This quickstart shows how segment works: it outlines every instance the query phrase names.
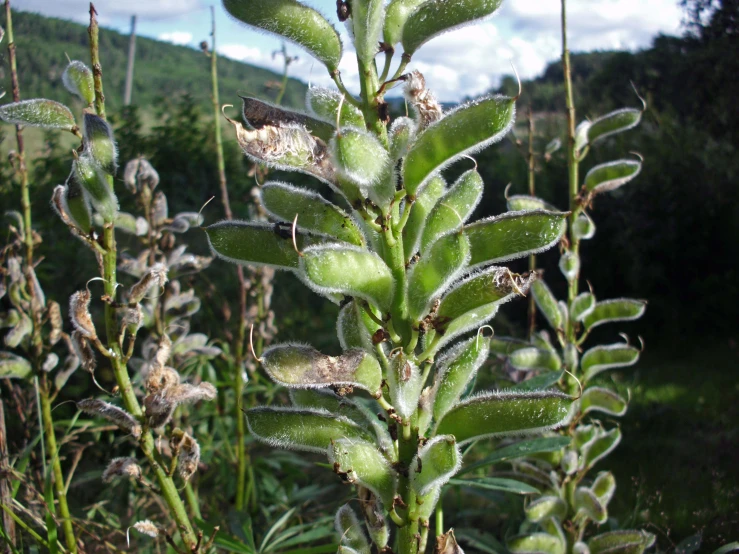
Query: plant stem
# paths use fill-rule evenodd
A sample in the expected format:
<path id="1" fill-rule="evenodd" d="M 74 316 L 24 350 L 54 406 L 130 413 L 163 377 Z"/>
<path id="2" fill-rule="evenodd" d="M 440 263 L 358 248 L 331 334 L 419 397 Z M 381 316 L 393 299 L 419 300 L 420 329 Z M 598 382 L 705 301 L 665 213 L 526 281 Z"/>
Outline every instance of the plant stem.
<path id="1" fill-rule="evenodd" d="M 531 104 L 529 104 L 528 109 L 528 188 L 530 196 L 535 196 L 535 161 L 534 140 L 535 126 Z M 528 336 L 530 340 L 533 335 L 536 327 L 536 307 L 533 294 L 529 294 L 528 319 L 529 323 L 528 330 Z M 536 269 L 536 255 L 532 253 L 529 257 L 529 271 L 532 272 Z"/>
<path id="2" fill-rule="evenodd" d="M 156 477 L 162 495 L 170 511 L 170 515 L 175 521 L 183 541 L 187 548 L 194 551 L 197 547 L 197 539 L 184 504 L 172 479 L 165 471 L 165 464 L 155 447 L 154 437 L 149 429 L 145 428 L 140 438 L 139 445 Z M 130 380 L 126 365 L 123 361 L 121 345 L 117 341 L 118 334 L 116 312 L 111 302 L 106 302 L 104 310 L 107 348 L 112 352 L 111 363 L 115 378 L 126 410 L 136 418 L 143 419 L 143 413 Z M 105 294 L 111 299 L 115 299 L 117 286 L 117 248 L 113 222 L 106 222 L 103 227 L 103 277 Z M 105 118 L 105 101 L 103 93 L 102 70 L 99 58 L 98 27 L 95 8 L 90 3 L 90 25 L 88 29 L 95 94 L 95 109 L 100 117 Z M 108 181 L 112 187 L 112 176 Z"/>

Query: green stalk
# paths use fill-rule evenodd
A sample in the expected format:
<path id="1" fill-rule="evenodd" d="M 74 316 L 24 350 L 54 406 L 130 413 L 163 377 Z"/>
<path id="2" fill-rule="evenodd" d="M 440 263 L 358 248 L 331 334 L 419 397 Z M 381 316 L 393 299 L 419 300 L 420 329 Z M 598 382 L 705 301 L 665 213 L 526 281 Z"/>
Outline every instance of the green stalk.
<path id="1" fill-rule="evenodd" d="M 170 515 L 175 521 L 185 546 L 192 551 L 196 550 L 198 542 L 184 504 L 171 477 L 165 470 L 166 465 L 156 449 L 153 435 L 149 429 L 145 427 L 140 440 L 139 445 L 156 477 L 162 495 L 170 511 Z M 115 308 L 107 301 L 104 310 L 106 334 L 106 345 L 112 353 L 111 364 L 118 387 L 126 410 L 136 418 L 143 419 L 143 412 L 133 389 L 123 357 L 122 349 L 117 339 L 118 334 Z M 112 299 L 116 297 L 117 281 L 117 247 L 113 222 L 105 222 L 103 229 L 103 277 L 105 294 Z M 98 26 L 96 18 L 97 13 L 91 3 L 90 8 L 90 25 L 88 29 L 95 95 L 95 107 L 99 116 L 105 118 L 105 101 L 103 92 L 102 71 L 99 56 Z M 108 180 L 112 188 L 112 176 Z"/>
<path id="2" fill-rule="evenodd" d="M 37 306 L 32 313 L 33 325 L 31 360 L 38 373 L 42 373 L 41 385 L 39 391 L 41 410 L 46 446 L 51 458 L 55 494 L 62 520 L 62 526 L 68 550 L 73 554 L 77 554 L 77 544 L 67 501 L 61 464 L 58 455 L 51 409 L 50 391 L 46 377 L 38 368 L 43 351 L 43 338 L 41 334 L 41 323 L 42 315 L 38 308 L 38 303 L 32 302 L 31 306 Z M 16 125 L 17 159 L 21 190 L 21 206 L 24 224 L 24 238 L 26 265 L 30 268 L 34 268 L 34 252 L 31 207 L 28 175 L 25 159 L 24 143 L 21 126 Z M 20 102 L 20 96 L 15 45 L 13 31 L 10 1 L 6 0 L 5 4 L 6 20 L 6 30 L 8 38 L 8 50 L 11 72 L 11 82 L 13 101 Z M 34 287 L 29 288 L 30 295 L 35 296 Z"/>
<path id="3" fill-rule="evenodd" d="M 535 196 L 535 162 L 534 139 L 534 131 L 535 133 L 533 114 L 530 103 L 528 109 L 528 188 L 530 196 Z M 528 313 L 529 319 L 528 336 L 530 340 L 533 335 L 536 327 L 536 306 L 533 294 L 529 294 L 529 300 Z M 532 253 L 529 257 L 529 271 L 532 272 L 536 269 L 536 255 Z"/>

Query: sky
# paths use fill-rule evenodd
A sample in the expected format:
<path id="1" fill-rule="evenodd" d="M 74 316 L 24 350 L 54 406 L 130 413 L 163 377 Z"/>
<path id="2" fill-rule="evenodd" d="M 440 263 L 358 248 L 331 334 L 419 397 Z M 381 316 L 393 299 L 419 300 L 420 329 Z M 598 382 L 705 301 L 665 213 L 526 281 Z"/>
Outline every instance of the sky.
<path id="1" fill-rule="evenodd" d="M 426 43 L 415 55 L 409 69 L 418 69 L 424 74 L 428 85 L 442 102 L 454 102 L 481 94 L 498 84 L 503 75 L 512 74 L 511 62 L 523 79 L 532 78 L 542 73 L 548 63 L 558 58 L 561 51 L 559 0 L 504 0 L 503 5 L 493 16 L 479 23 L 446 33 Z M 676 0 L 568 0 L 568 34 L 571 51 L 611 50 L 616 49 L 635 50 L 649 46 L 656 34 L 681 34 L 682 12 Z M 94 0 L 101 24 L 125 33 L 129 32 L 131 15 L 137 15 L 137 34 L 178 44 L 194 47 L 210 36 L 210 6 L 214 3 L 206 0 Z M 217 49 L 221 55 L 282 72 L 282 58 L 272 54 L 282 46 L 279 38 L 257 32 L 231 18 L 220 4 L 216 2 Z M 14 0 L 13 5 L 19 9 L 82 22 L 87 21 L 87 0 Z M 345 46 L 340 68 L 343 79 L 350 91 L 358 92 L 358 77 L 346 28 L 336 19 L 335 0 L 303 0 L 307 4 L 323 13 L 340 32 Z M 331 80 L 323 66 L 296 45 L 288 44 L 289 55 L 299 57 L 290 67 L 290 75 L 315 85 L 329 85 Z"/>

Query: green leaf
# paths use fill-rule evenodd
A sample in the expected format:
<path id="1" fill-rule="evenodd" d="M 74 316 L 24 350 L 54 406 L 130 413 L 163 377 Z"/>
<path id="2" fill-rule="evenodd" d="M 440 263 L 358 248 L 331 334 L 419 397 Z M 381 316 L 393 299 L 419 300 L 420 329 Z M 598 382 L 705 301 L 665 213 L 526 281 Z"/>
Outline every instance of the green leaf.
<path id="1" fill-rule="evenodd" d="M 588 142 L 592 144 L 597 141 L 617 133 L 623 132 L 637 126 L 641 119 L 642 113 L 640 110 L 629 108 L 624 108 L 609 113 L 598 118 L 589 125 L 587 132 Z"/>
<path id="2" fill-rule="evenodd" d="M 430 0 L 418 6 L 407 18 L 402 31 L 402 40 L 404 55 L 412 56 L 422 44 L 443 33 L 490 15 L 500 6 L 503 0 Z"/>
<path id="3" fill-rule="evenodd" d="M 546 389 L 558 382 L 564 373 L 565 372 L 547 372 L 533 377 L 515 385 L 512 389 L 517 390 L 537 390 Z"/>
<path id="4" fill-rule="evenodd" d="M 431 493 L 434 488 L 442 486 L 458 471 L 461 465 L 461 455 L 453 436 L 436 436 L 426 443 L 419 451 L 412 461 L 410 467 L 410 480 L 413 488 L 421 497 Z"/>
<path id="5" fill-rule="evenodd" d="M 639 554 L 649 547 L 654 544 L 655 536 L 651 533 L 639 530 L 621 530 L 601 534 L 591 538 L 587 542 L 591 554 Z"/>
<path id="6" fill-rule="evenodd" d="M 642 316 L 645 311 L 647 302 L 643 300 L 621 298 L 597 302 L 592 312 L 584 319 L 584 323 L 587 328 L 592 328 L 607 323 L 622 321 L 630 321 L 638 319 Z"/>
<path id="7" fill-rule="evenodd" d="M 509 357 L 509 361 L 514 368 L 523 371 L 533 371 L 537 370 L 552 371 L 558 371 L 562 366 L 561 360 L 556 352 L 533 347 L 529 347 L 516 350 Z"/>
<path id="8" fill-rule="evenodd" d="M 31 99 L 0 106 L 0 118 L 8 123 L 19 125 L 39 127 L 47 129 L 60 129 L 71 131 L 76 127 L 76 122 L 69 108 L 55 101 L 44 99 Z"/>
<path id="9" fill-rule="evenodd" d="M 591 490 L 584 487 L 579 487 L 575 490 L 574 497 L 574 508 L 578 513 L 582 512 L 589 518 L 599 524 L 606 523 L 608 515 L 605 507 Z"/>
<path id="10" fill-rule="evenodd" d="M 344 504 L 337 512 L 335 519 L 335 528 L 337 533 L 341 539 L 341 544 L 361 553 L 369 554 L 370 550 L 370 545 L 368 539 L 363 531 L 363 527 L 355 512 L 349 504 Z"/>
<path id="11" fill-rule="evenodd" d="M 556 496 L 544 496 L 531 502 L 525 508 L 526 519 L 532 522 L 538 522 L 551 517 L 555 517 L 561 520 L 566 516 L 567 511 L 567 507 L 563 500 Z"/>
<path id="12" fill-rule="evenodd" d="M 542 210 L 554 212 L 558 211 L 556 207 L 540 198 L 528 195 L 515 195 L 506 198 L 508 211 L 519 211 Z"/>
<path id="13" fill-rule="evenodd" d="M 600 432 L 592 439 L 583 445 L 581 449 L 582 457 L 580 465 L 583 469 L 587 470 L 594 466 L 597 462 L 609 454 L 620 442 L 622 436 L 619 428 L 615 428 L 607 432 Z"/>
<path id="14" fill-rule="evenodd" d="M 93 74 L 89 67 L 80 61 L 75 60 L 70 62 L 62 75 L 62 81 L 67 90 L 81 98 L 87 105 L 91 105 L 94 100 L 94 87 Z"/>
<path id="15" fill-rule="evenodd" d="M 638 349 L 623 343 L 616 343 L 616 344 L 596 346 L 586 351 L 581 360 L 581 366 L 586 382 L 598 374 L 604 371 L 615 368 L 632 366 L 638 361 L 640 353 Z"/>
<path id="16" fill-rule="evenodd" d="M 420 249 L 420 240 L 429 214 L 438 201 L 445 192 L 445 181 L 439 176 L 434 176 L 418 195 L 415 201 L 412 205 L 411 212 L 407 222 L 403 230 L 403 236 L 405 259 L 408 260 Z"/>
<path id="17" fill-rule="evenodd" d="M 259 407 L 246 411 L 247 424 L 251 433 L 259 440 L 277 448 L 325 453 L 331 442 L 343 438 L 374 443 L 374 437 L 348 418 L 323 411 L 287 408 Z"/>
<path id="18" fill-rule="evenodd" d="M 554 436 L 552 437 L 547 437 L 524 440 L 518 442 L 495 450 L 491 455 L 478 462 L 471 464 L 466 464 L 457 475 L 465 474 L 481 467 L 485 467 L 500 462 L 546 452 L 555 452 L 559 451 L 570 444 L 570 438 L 566 436 Z"/>
<path id="19" fill-rule="evenodd" d="M 303 112 L 287 109 L 256 98 L 242 96 L 242 113 L 245 121 L 250 128 L 258 130 L 266 126 L 282 126 L 297 125 L 305 128 L 310 133 L 326 142 L 330 141 L 336 130 L 334 125 L 335 117 L 327 120 L 313 117 Z"/>
<path id="20" fill-rule="evenodd" d="M 262 365 L 273 380 L 285 386 L 300 388 L 348 387 L 361 388 L 373 394 L 379 391 L 382 379 L 382 371 L 378 362 L 372 355 L 361 349 L 348 350 L 339 356 L 327 356 L 309 346 L 290 344 L 280 344 L 269 347 L 262 355 Z"/>
<path id="21" fill-rule="evenodd" d="M 515 111 L 514 99 L 497 95 L 488 96 L 460 106 L 447 114 L 443 118 L 427 127 L 417 138 L 405 159 L 403 179 L 404 187 L 410 196 L 415 196 L 433 175 L 463 156 L 476 152 L 501 139 L 509 130 L 513 123 Z M 435 0 L 427 2 L 424 7 L 437 3 Z"/>
<path id="22" fill-rule="evenodd" d="M 592 411 L 597 411 L 616 416 L 623 416 L 626 412 L 628 404 L 626 400 L 616 393 L 610 390 L 599 387 L 589 387 L 583 394 L 580 400 L 581 411 L 583 414 Z"/>
<path id="23" fill-rule="evenodd" d="M 576 321 L 582 321 L 589 315 L 590 315 L 595 308 L 596 300 L 595 296 L 592 293 L 587 292 L 577 295 L 572 303 L 571 310 L 571 317 Z"/>
<path id="24" fill-rule="evenodd" d="M 391 46 L 393 46 L 402 40 L 403 29 L 408 18 L 415 9 L 426 0 L 392 0 L 387 7 L 386 12 L 383 31 L 384 42 Z"/>
<path id="25" fill-rule="evenodd" d="M 420 321 L 427 315 L 432 304 L 464 270 L 469 259 L 469 241 L 463 233 L 452 232 L 437 240 L 411 269 L 408 276 L 408 284 L 407 289 L 409 314 L 412 319 Z"/>
<path id="26" fill-rule="evenodd" d="M 454 284 L 441 300 L 437 312 L 437 329 L 444 330 L 451 321 L 469 312 L 492 303 L 502 304 L 518 296 L 525 295 L 533 278 L 511 273 L 508 268 L 492 266 L 481 271 L 476 272 Z"/>
<path id="27" fill-rule="evenodd" d="M 347 350 L 354 348 L 362 348 L 369 352 L 374 352 L 374 346 L 372 342 L 372 336 L 380 327 L 376 322 L 371 319 L 357 301 L 353 300 L 342 307 L 337 318 L 337 335 L 342 349 Z"/>
<path id="28" fill-rule="evenodd" d="M 317 86 L 308 87 L 306 94 L 306 105 L 309 112 L 316 117 L 331 122 L 335 122 L 340 103 L 341 105 L 341 115 L 339 121 L 340 125 L 361 128 L 365 128 L 365 121 L 361 110 L 349 102 L 341 102 L 342 94 L 336 90 Z"/>
<path id="29" fill-rule="evenodd" d="M 615 492 L 616 486 L 616 482 L 612 473 L 608 471 L 603 471 L 598 473 L 594 482 L 590 490 L 593 492 L 603 505 L 607 505 L 609 503 Z"/>
<path id="30" fill-rule="evenodd" d="M 461 175 L 451 188 L 441 197 L 429 215 L 422 236 L 420 248 L 422 254 L 443 235 L 464 225 L 465 221 L 470 217 L 481 199 L 484 185 L 480 174 L 475 170 L 469 170 Z"/>
<path id="31" fill-rule="evenodd" d="M 272 267 L 276 269 L 297 270 L 299 265 L 299 256 L 293 244 L 290 228 L 256 222 L 238 221 L 222 221 L 204 228 L 211 248 L 215 255 L 233 263 L 248 265 Z M 317 237 L 309 237 L 304 233 L 296 232 L 296 239 L 298 250 L 321 239 Z"/>
<path id="32" fill-rule="evenodd" d="M 460 444 L 483 438 L 529 433 L 538 433 L 562 425 L 567 421 L 572 400 L 564 394 L 554 391 L 537 391 L 517 392 L 502 391 L 484 393 L 471 398 L 459 404 L 447 413 L 437 425 L 436 434 L 453 434 Z"/>
<path id="33" fill-rule="evenodd" d="M 330 72 L 336 71 L 342 56 L 342 45 L 338 34 L 331 24 L 318 12 L 295 0 L 224 0 L 223 5 L 228 13 L 246 24 L 283 37 L 300 46 L 324 64 Z"/>
<path id="34" fill-rule="evenodd" d="M 437 421 L 457 403 L 468 385 L 474 378 L 478 370 L 486 360 L 489 353 L 490 337 L 476 335 L 466 341 L 459 343 L 442 354 L 436 361 L 437 375 L 435 384 L 432 393 L 431 403 L 433 407 L 433 416 Z"/>
<path id="35" fill-rule="evenodd" d="M 498 491 L 516 494 L 536 494 L 541 491 L 523 482 L 506 478 L 485 477 L 474 479 L 452 479 L 448 482 L 450 486 L 462 486 L 472 488 L 477 488 L 487 490 Z"/>
<path id="36" fill-rule="evenodd" d="M 30 362 L 24 358 L 10 352 L 0 351 L 0 378 L 9 378 L 22 379 L 28 377 L 32 371 L 32 367 Z"/>
<path id="37" fill-rule="evenodd" d="M 623 159 L 595 166 L 585 176 L 584 188 L 591 194 L 595 194 L 612 191 L 624 185 L 636 177 L 641 171 L 642 163 L 639 161 Z"/>
<path id="38" fill-rule="evenodd" d="M 307 284 L 320 294 L 335 293 L 362 298 L 385 310 L 389 309 L 394 293 L 394 280 L 391 271 L 382 259 L 375 253 L 355 247 L 333 244 L 327 244 L 306 248 L 299 262 L 307 278 Z"/>
<path id="39" fill-rule="evenodd" d="M 533 211 L 508 212 L 498 216 L 477 221 L 466 226 L 465 230 L 470 239 L 472 251 L 470 266 L 475 267 L 520 258 L 546 250 L 558 243 L 566 228 L 566 213 L 535 210 Z"/>
<path id="40" fill-rule="evenodd" d="M 76 159 L 73 164 L 73 168 L 74 178 L 83 190 L 95 209 L 103 218 L 107 222 L 114 222 L 119 208 L 118 201 L 106 176 L 99 164 L 94 160 L 89 152 L 85 152 Z"/>
<path id="41" fill-rule="evenodd" d="M 333 440 L 328 450 L 328 459 L 338 472 L 346 473 L 345 480 L 367 488 L 380 498 L 385 506 L 391 506 L 395 495 L 396 487 L 396 474 L 388 461 L 378 449 L 372 443 L 358 442 L 348 438 Z"/>
<path id="42" fill-rule="evenodd" d="M 366 243 L 363 234 L 352 218 L 342 210 L 316 193 L 284 183 L 271 181 L 266 183 L 261 187 L 260 192 L 263 205 L 268 214 L 279 221 L 292 222 L 295 216 L 298 216 L 297 226 L 299 230 L 304 230 L 334 237 L 342 241 L 362 247 Z"/>
<path id="43" fill-rule="evenodd" d="M 83 117 L 82 133 L 84 138 L 85 150 L 97 163 L 104 172 L 110 175 L 114 175 L 118 166 L 118 153 L 117 146 L 114 139 L 112 128 L 106 120 L 95 114 L 85 111 Z"/>
<path id="44" fill-rule="evenodd" d="M 540 279 L 533 282 L 531 286 L 531 291 L 537 306 L 542 314 L 544 315 L 552 329 L 556 331 L 563 329 L 563 323 L 561 311 L 559 309 L 556 298 L 543 280 Z"/>

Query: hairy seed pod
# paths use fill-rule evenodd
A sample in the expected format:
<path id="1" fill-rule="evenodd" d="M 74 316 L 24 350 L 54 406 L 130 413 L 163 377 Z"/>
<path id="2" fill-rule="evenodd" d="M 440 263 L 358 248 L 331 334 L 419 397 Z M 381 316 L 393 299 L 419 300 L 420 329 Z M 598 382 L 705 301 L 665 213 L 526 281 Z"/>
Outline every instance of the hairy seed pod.
<path id="1" fill-rule="evenodd" d="M 89 200 L 84 194 L 76 180 L 70 179 L 66 185 L 57 185 L 54 190 L 52 197 L 52 206 L 54 210 L 64 223 L 71 226 L 75 226 L 87 234 L 92 227 L 92 223 Z"/>
<path id="2" fill-rule="evenodd" d="M 88 341 L 82 333 L 76 330 L 72 333 L 71 338 L 72 344 L 76 355 L 83 369 L 91 373 L 96 369 L 96 358 L 93 350 Z"/>
<path id="3" fill-rule="evenodd" d="M 388 135 L 390 142 L 390 156 L 394 163 L 407 155 L 409 146 L 412 142 L 418 130 L 418 125 L 414 120 L 408 117 L 399 117 L 394 120 L 388 131 Z"/>
<path id="4" fill-rule="evenodd" d="M 462 461 L 462 457 L 454 437 L 450 435 L 440 435 L 429 440 L 418 452 L 410 466 L 410 479 L 413 489 L 421 496 L 426 496 L 434 489 L 442 486 L 448 482 L 451 477 L 459 471 Z"/>
<path id="5" fill-rule="evenodd" d="M 118 201 L 109 183 L 103 170 L 87 151 L 76 159 L 73 166 L 74 177 L 87 194 L 94 208 L 103 218 L 106 223 L 114 223 L 118 209 Z"/>
<path id="6" fill-rule="evenodd" d="M 361 64 L 367 65 L 373 62 L 374 58 L 378 52 L 378 43 L 382 29 L 384 13 L 384 0 L 351 0 L 351 21 L 346 24 L 351 27 L 357 57 Z"/>
<path id="7" fill-rule="evenodd" d="M 155 354 L 154 361 L 155 365 L 164 366 L 170 358 L 172 344 L 171 340 L 168 335 L 162 335 L 159 341 L 157 350 Z"/>
<path id="8" fill-rule="evenodd" d="M 145 275 L 131 288 L 129 295 L 129 303 L 136 304 L 140 303 L 152 288 L 162 288 L 167 281 L 167 269 L 165 265 L 161 263 L 157 263 L 149 269 Z"/>
<path id="9" fill-rule="evenodd" d="M 195 438 L 180 429 L 175 429 L 170 439 L 170 447 L 173 452 L 178 452 L 178 470 L 183 480 L 188 481 L 197 470 L 200 458 L 200 448 Z"/>
<path id="10" fill-rule="evenodd" d="M 374 493 L 365 487 L 357 485 L 356 487 L 357 495 L 371 539 L 378 548 L 383 549 L 387 546 L 389 538 L 389 530 L 384 515 L 384 511 L 380 502 Z"/>
<path id="11" fill-rule="evenodd" d="M 135 530 L 152 538 L 156 538 L 159 534 L 159 530 L 157 526 L 149 520 L 144 520 L 136 523 L 132 526 Z"/>
<path id="12" fill-rule="evenodd" d="M 457 542 L 452 528 L 447 532 L 438 536 L 437 535 L 434 554 L 464 554 L 464 552 Z"/>
<path id="13" fill-rule="evenodd" d="M 111 175 L 115 174 L 117 169 L 118 153 L 117 146 L 113 136 L 112 128 L 106 120 L 95 114 L 84 111 L 82 131 L 86 150 L 105 172 Z"/>
<path id="14" fill-rule="evenodd" d="M 47 129 L 63 129 L 71 132 L 76 126 L 74 117 L 68 107 L 54 101 L 45 99 L 31 99 L 4 105 L 0 107 L 0 119 L 12 124 L 39 127 Z"/>
<path id="15" fill-rule="evenodd" d="M 341 544 L 350 548 L 357 552 L 369 552 L 370 546 L 356 513 L 349 504 L 344 504 L 337 512 L 334 521 L 335 530 L 341 538 Z"/>
<path id="16" fill-rule="evenodd" d="M 180 375 L 174 368 L 167 366 L 161 366 L 153 364 L 146 378 L 146 390 L 150 393 L 157 393 L 174 386 L 180 384 Z"/>
<path id="17" fill-rule="evenodd" d="M 388 153 L 375 136 L 363 129 L 349 128 L 344 128 L 337 132 L 330 145 L 333 159 L 335 165 L 343 177 L 357 184 L 361 187 L 370 187 L 377 184 L 384 173 L 389 161 Z"/>
<path id="18" fill-rule="evenodd" d="M 52 352 L 46 355 L 46 357 L 41 367 L 42 371 L 47 373 L 51 371 L 58 365 L 59 359 L 58 355 Z"/>
<path id="19" fill-rule="evenodd" d="M 392 0 L 387 7 L 384 24 L 383 33 L 384 42 L 389 45 L 393 46 L 401 41 L 404 26 L 410 14 L 421 4 L 426 0 Z"/>
<path id="20" fill-rule="evenodd" d="M 168 217 L 168 204 L 166 196 L 161 190 L 155 194 L 152 202 L 151 211 L 151 217 L 152 223 L 156 228 L 162 225 Z"/>
<path id="21" fill-rule="evenodd" d="M 148 394 L 143 401 L 145 414 L 148 426 L 153 429 L 159 429 L 169 422 L 177 405 L 164 398 L 163 393 Z"/>
<path id="22" fill-rule="evenodd" d="M 70 318 L 72 323 L 76 330 L 80 332 L 86 339 L 93 340 L 97 338 L 96 330 L 89 311 L 89 307 L 91 296 L 89 290 L 84 290 L 74 293 L 70 298 Z"/>
<path id="23" fill-rule="evenodd" d="M 215 399 L 218 390 L 211 384 L 207 382 L 203 382 L 198 385 L 181 384 L 165 388 L 162 393 L 166 400 L 176 405 L 187 403 L 192 403 L 204 400 L 209 401 Z"/>
<path id="24" fill-rule="evenodd" d="M 252 97 L 242 97 L 244 119 L 251 128 L 257 130 L 266 126 L 285 127 L 292 125 L 298 125 L 308 130 L 313 135 L 329 142 L 335 131 L 333 120 L 318 119 L 301 112 L 286 109 Z"/>
<path id="25" fill-rule="evenodd" d="M 328 449 L 328 461 L 334 466 L 335 470 L 345 481 L 363 486 L 369 489 L 380 498 L 385 505 L 391 505 L 397 489 L 397 476 L 387 459 L 374 444 L 359 442 L 349 439 L 340 438 L 332 441 Z"/>
<path id="26" fill-rule="evenodd" d="M 140 157 L 132 160 L 127 163 L 124 170 L 124 182 L 126 186 L 131 192 L 135 194 L 140 191 L 142 187 L 147 186 L 151 192 L 158 186 L 160 180 L 158 173 L 146 159 Z"/>
<path id="27" fill-rule="evenodd" d="M 4 339 L 6 346 L 13 348 L 17 347 L 22 341 L 25 338 L 31 334 L 33 327 L 32 319 L 24 313 L 21 313 L 19 321 L 11 330 L 7 332 Z"/>
<path id="28" fill-rule="evenodd" d="M 103 482 L 108 483 L 112 482 L 116 477 L 130 477 L 139 480 L 142 478 L 142 470 L 134 458 L 128 457 L 119 457 L 111 460 L 103 473 L 102 478 Z"/>
<path id="29" fill-rule="evenodd" d="M 55 345 L 62 336 L 63 324 L 60 305 L 54 301 L 50 301 L 47 310 L 47 317 L 49 321 L 51 329 L 49 335 L 49 341 L 51 345 Z"/>
<path id="30" fill-rule="evenodd" d="M 80 61 L 75 60 L 70 62 L 62 75 L 62 81 L 67 90 L 78 96 L 88 105 L 92 104 L 94 100 L 94 89 L 93 74 L 89 67 Z"/>
<path id="31" fill-rule="evenodd" d="M 143 324 L 144 320 L 144 315 L 142 307 L 139 305 L 132 307 L 127 307 L 122 310 L 121 321 L 121 328 L 125 328 L 131 336 L 136 335 Z"/>
<path id="32" fill-rule="evenodd" d="M 360 109 L 348 102 L 341 102 L 342 94 L 335 90 L 326 87 L 309 87 L 306 93 L 306 105 L 309 112 L 315 116 L 324 120 L 335 122 L 337 119 L 337 112 L 341 104 L 341 113 L 339 117 L 339 121 L 340 125 L 360 128 L 365 128 L 365 122 L 364 117 Z"/>
<path id="33" fill-rule="evenodd" d="M 418 129 L 421 130 L 438 120 L 442 117 L 443 111 L 441 106 L 431 91 L 426 88 L 426 83 L 422 74 L 418 70 L 410 72 L 406 79 L 404 90 L 405 97 L 417 116 L 418 122 Z"/>
<path id="34" fill-rule="evenodd" d="M 100 400 L 91 398 L 80 401 L 76 403 L 78 409 L 88 414 L 101 417 L 115 424 L 121 429 L 128 432 L 137 439 L 140 438 L 142 430 L 140 425 L 136 419 L 130 414 L 121 408 Z"/>

